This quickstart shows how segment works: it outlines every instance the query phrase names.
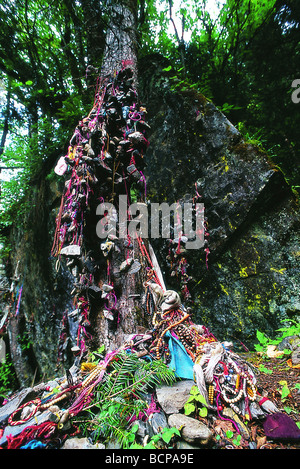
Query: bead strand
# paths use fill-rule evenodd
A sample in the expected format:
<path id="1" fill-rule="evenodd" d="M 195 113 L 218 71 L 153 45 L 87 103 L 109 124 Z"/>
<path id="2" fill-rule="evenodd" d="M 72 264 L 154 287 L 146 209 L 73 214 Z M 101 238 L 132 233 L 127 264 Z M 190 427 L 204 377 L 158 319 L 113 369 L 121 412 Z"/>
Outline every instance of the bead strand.
<path id="1" fill-rule="evenodd" d="M 233 398 L 228 398 L 226 395 L 226 390 L 232 392 L 232 389 L 227 386 L 223 386 L 224 389 L 222 389 L 221 393 L 225 402 L 229 403 L 234 403 L 238 402 L 241 398 L 243 394 L 243 389 L 240 389 L 237 395 Z"/>

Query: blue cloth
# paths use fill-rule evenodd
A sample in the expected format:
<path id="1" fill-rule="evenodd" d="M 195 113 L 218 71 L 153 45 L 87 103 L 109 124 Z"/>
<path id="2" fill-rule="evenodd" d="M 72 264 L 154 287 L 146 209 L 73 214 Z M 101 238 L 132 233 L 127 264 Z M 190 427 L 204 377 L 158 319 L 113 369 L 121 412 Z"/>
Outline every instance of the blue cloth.
<path id="1" fill-rule="evenodd" d="M 171 357 L 171 362 L 169 363 L 169 367 L 174 370 L 176 376 L 181 378 L 190 379 L 194 379 L 193 369 L 194 363 L 191 358 L 186 351 L 186 350 L 182 343 L 177 339 L 168 331 L 165 336 L 168 340 L 168 344 Z"/>
<path id="2" fill-rule="evenodd" d="M 19 448 L 22 449 L 43 449 L 47 446 L 41 442 L 37 440 L 31 440 L 25 445 Z"/>

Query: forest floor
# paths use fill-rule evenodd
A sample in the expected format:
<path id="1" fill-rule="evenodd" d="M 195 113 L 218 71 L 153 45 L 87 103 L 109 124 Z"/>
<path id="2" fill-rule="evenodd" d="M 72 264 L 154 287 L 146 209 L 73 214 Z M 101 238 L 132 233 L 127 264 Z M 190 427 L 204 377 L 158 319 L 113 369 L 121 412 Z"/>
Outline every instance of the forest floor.
<path id="1" fill-rule="evenodd" d="M 245 354 L 256 371 L 257 385 L 264 393 L 277 407 L 278 411 L 287 415 L 296 422 L 300 423 L 300 391 L 299 387 L 300 381 L 300 367 L 292 367 L 288 365 L 289 360 L 286 359 L 258 357 L 255 352 L 250 354 Z M 226 438 L 220 439 L 217 448 L 238 449 L 300 449 L 300 440 L 272 440 L 266 437 L 264 430 L 262 421 L 254 419 L 246 424 L 246 425 L 251 436 L 250 440 L 253 446 L 244 437 L 240 441 L 236 439 L 236 434 L 230 438 Z M 219 425 L 223 428 L 223 434 L 228 435 L 227 431 L 234 431 L 234 427 L 228 422 L 219 421 Z M 214 431 L 216 428 L 216 421 L 214 424 Z"/>
<path id="2" fill-rule="evenodd" d="M 258 385 L 268 392 L 268 397 L 274 402 L 278 409 L 284 413 L 286 413 L 296 422 L 300 422 L 300 390 L 295 386 L 300 384 L 300 368 L 293 368 L 288 365 L 288 361 L 285 359 L 272 358 L 274 359 L 260 360 L 259 368 L 264 368 L 265 370 L 260 372 L 257 378 L 258 380 Z M 296 443 L 290 442 L 269 442 L 267 440 L 264 447 L 270 449 L 300 449 L 300 440 Z M 289 390 L 289 394 L 285 397 L 283 387 Z M 257 427 L 257 435 L 259 436 L 261 430 Z M 255 424 L 254 426 L 250 429 L 255 429 Z"/>

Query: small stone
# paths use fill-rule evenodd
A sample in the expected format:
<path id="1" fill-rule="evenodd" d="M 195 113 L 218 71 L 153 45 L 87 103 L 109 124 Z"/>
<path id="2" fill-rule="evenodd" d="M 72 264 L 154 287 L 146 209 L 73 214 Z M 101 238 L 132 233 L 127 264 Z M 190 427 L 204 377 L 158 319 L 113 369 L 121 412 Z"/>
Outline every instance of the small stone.
<path id="1" fill-rule="evenodd" d="M 177 444 L 176 448 L 180 450 L 191 450 L 202 449 L 201 446 L 197 445 L 192 445 L 183 440 L 180 440 Z"/>
<path id="2" fill-rule="evenodd" d="M 277 346 L 278 351 L 279 350 L 283 350 L 286 349 L 295 350 L 296 347 L 297 349 L 297 345 L 300 345 L 300 339 L 298 336 L 294 335 L 292 336 L 288 336 L 283 339 Z"/>
<path id="3" fill-rule="evenodd" d="M 103 444 L 97 443 L 93 445 L 88 439 L 89 438 L 78 438 L 74 437 L 76 438 L 71 438 L 67 439 L 61 449 L 105 449 L 105 447 Z"/>
<path id="4" fill-rule="evenodd" d="M 80 311 L 78 308 L 68 313 L 68 317 L 74 317 L 78 315 Z"/>
<path id="5" fill-rule="evenodd" d="M 104 310 L 103 312 L 106 319 L 113 321 L 114 319 L 114 317 L 111 311 L 107 310 Z"/>
<path id="6" fill-rule="evenodd" d="M 141 420 L 137 420 L 133 422 L 132 426 L 137 425 L 138 425 L 138 429 L 135 434 L 139 439 L 143 440 L 148 433 L 147 422 L 145 422 Z"/>
<path id="7" fill-rule="evenodd" d="M 5 363 L 6 357 L 6 347 L 5 342 L 1 336 L 0 341 L 0 363 Z"/>
<path id="8" fill-rule="evenodd" d="M 300 348 L 297 349 L 292 352 L 291 358 L 292 362 L 292 365 L 295 366 L 300 364 Z"/>
<path id="9" fill-rule="evenodd" d="M 208 444 L 211 439 L 213 435 L 209 428 L 206 425 L 199 421 L 183 414 L 173 414 L 169 416 L 168 421 L 169 426 L 177 428 L 180 432 L 182 437 L 187 443 L 192 444 L 199 444 L 204 445 Z"/>
<path id="10" fill-rule="evenodd" d="M 250 409 L 250 413 L 252 417 L 256 419 L 263 418 L 265 417 L 265 414 L 262 409 L 257 402 L 253 401 L 254 402 L 251 402 L 249 407 Z"/>
<path id="11" fill-rule="evenodd" d="M 172 386 L 161 386 L 156 389 L 157 399 L 159 404 L 166 414 L 172 414 L 179 413 L 180 410 L 183 409 L 184 405 L 189 397 L 191 388 L 195 384 L 193 380 L 184 380 L 176 383 Z"/>
<path id="12" fill-rule="evenodd" d="M 103 291 L 108 292 L 112 291 L 114 287 L 111 285 L 107 284 L 103 284 L 101 288 Z"/>
<path id="13" fill-rule="evenodd" d="M 151 415 L 147 421 L 147 426 L 148 434 L 151 436 L 155 435 L 162 431 L 163 429 L 168 427 L 168 422 L 164 412 L 156 412 Z"/>
<path id="14" fill-rule="evenodd" d="M 133 274 L 137 273 L 140 269 L 141 267 L 141 263 L 140 265 L 139 261 L 135 260 L 134 261 L 130 267 L 129 271 L 128 272 L 129 274 Z"/>
<path id="15" fill-rule="evenodd" d="M 255 442 L 251 441 L 249 443 L 249 449 L 257 449 L 257 444 Z"/>
<path id="16" fill-rule="evenodd" d="M 121 442 L 114 436 L 110 438 L 106 446 L 106 449 L 109 450 L 120 450 L 121 448 Z"/>
<path id="17" fill-rule="evenodd" d="M 131 142 L 135 144 L 142 143 L 146 140 L 145 139 L 144 135 L 140 132 L 134 132 L 130 134 L 129 134 L 128 138 Z"/>
<path id="18" fill-rule="evenodd" d="M 72 352 L 76 354 L 80 352 L 82 350 L 77 346 L 73 346 L 71 349 Z"/>

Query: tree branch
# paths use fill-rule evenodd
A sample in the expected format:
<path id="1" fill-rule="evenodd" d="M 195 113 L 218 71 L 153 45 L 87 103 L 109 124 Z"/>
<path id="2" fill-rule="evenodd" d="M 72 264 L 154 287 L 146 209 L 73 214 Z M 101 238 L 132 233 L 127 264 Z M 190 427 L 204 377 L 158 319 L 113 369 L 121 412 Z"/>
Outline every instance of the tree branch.
<path id="1" fill-rule="evenodd" d="M 182 35 L 181 39 L 180 39 L 176 25 L 172 15 L 173 0 L 169 0 L 169 16 L 174 28 L 176 39 L 178 43 L 178 47 L 180 55 L 181 63 L 185 74 L 186 69 L 185 64 L 185 54 L 184 52 L 185 50 L 183 38 L 184 34 L 184 29 L 185 21 L 184 14 L 182 17 Z"/>

